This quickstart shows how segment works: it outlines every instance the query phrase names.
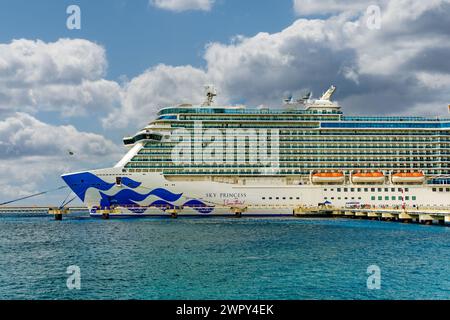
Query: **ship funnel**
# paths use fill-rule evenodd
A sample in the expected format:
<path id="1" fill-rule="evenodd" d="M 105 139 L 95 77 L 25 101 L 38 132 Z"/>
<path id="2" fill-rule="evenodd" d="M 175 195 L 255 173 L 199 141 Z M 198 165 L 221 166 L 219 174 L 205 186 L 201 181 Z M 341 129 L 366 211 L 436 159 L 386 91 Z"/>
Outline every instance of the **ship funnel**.
<path id="1" fill-rule="evenodd" d="M 330 101 L 332 96 L 336 90 L 336 87 L 334 85 L 330 85 L 332 86 L 324 93 L 320 99 L 321 100 L 323 100 Z"/>

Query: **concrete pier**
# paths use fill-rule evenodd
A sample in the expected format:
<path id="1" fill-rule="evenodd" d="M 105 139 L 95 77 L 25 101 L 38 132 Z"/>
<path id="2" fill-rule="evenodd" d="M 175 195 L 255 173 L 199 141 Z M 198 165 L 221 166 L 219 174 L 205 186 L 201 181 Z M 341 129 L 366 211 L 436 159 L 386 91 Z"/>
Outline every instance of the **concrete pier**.
<path id="1" fill-rule="evenodd" d="M 294 216 L 300 217 L 313 216 L 319 217 L 324 215 L 325 212 L 332 212 L 331 216 L 349 218 L 353 218 L 388 221 L 396 221 L 408 223 L 415 223 L 415 222 L 432 225 L 450 225 L 450 208 L 426 208 L 422 209 L 410 208 L 389 208 L 385 207 L 381 208 L 347 208 L 331 207 L 329 206 L 325 208 L 307 208 L 301 207 L 294 210 Z"/>

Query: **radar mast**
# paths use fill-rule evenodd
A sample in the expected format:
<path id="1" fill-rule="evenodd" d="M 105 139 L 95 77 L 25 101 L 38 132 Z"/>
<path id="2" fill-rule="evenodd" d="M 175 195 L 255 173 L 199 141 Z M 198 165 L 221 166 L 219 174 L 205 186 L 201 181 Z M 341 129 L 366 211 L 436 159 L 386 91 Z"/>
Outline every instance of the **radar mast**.
<path id="1" fill-rule="evenodd" d="M 217 95 L 217 92 L 214 86 L 212 85 L 206 85 L 205 88 L 206 99 L 202 106 L 210 106 L 212 105 L 214 101 L 214 97 L 218 96 Z"/>

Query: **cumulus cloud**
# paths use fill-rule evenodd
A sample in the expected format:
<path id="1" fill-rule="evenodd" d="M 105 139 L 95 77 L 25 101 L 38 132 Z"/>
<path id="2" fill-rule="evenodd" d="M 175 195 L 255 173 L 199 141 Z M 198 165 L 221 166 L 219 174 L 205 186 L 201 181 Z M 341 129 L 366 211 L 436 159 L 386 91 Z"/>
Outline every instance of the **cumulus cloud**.
<path id="1" fill-rule="evenodd" d="M 149 121 L 154 117 L 157 110 L 161 107 L 176 103 L 191 102 L 197 102 L 201 100 L 203 96 L 202 86 L 207 82 L 207 76 L 205 72 L 199 69 L 189 66 L 174 67 L 165 65 L 159 65 L 146 71 L 142 74 L 125 84 L 123 88 L 124 92 L 123 96 L 122 107 L 110 114 L 104 122 L 104 127 L 126 126 L 132 121 L 137 125 L 141 125 Z"/>
<path id="2" fill-rule="evenodd" d="M 177 12 L 180 12 L 190 10 L 196 10 L 207 11 L 211 10 L 211 8 L 215 0 L 149 0 L 149 3 L 154 6 L 161 9 Z"/>
<path id="3" fill-rule="evenodd" d="M 114 161 L 118 161 L 123 150 L 112 142 L 97 134 L 81 132 L 72 126 L 55 126 L 47 124 L 26 113 L 16 113 L 0 122 L 0 185 L 8 186 L 0 189 L 0 202 L 5 201 L 11 198 L 23 196 L 48 189 L 54 186 L 63 184 L 59 177 L 63 173 L 104 165 L 109 166 L 113 165 Z M 69 155 L 69 150 L 73 152 L 73 156 Z"/>
<path id="4" fill-rule="evenodd" d="M 0 111 L 6 112 L 21 111 L 35 112 L 40 111 L 58 111 L 65 115 L 82 115 L 93 109 L 105 109 L 120 105 L 120 87 L 117 83 L 103 79 L 106 73 L 107 62 L 104 48 L 90 41 L 79 39 L 61 39 L 55 42 L 48 43 L 38 40 L 19 39 L 7 44 L 0 44 Z"/>
<path id="5" fill-rule="evenodd" d="M 319 1 L 315 0 L 294 0 L 293 3 L 295 13 L 299 15 L 311 15 L 316 14 L 321 15 L 333 13 L 352 12 L 361 11 L 369 5 L 375 3 L 371 3 L 366 0 L 323 0 Z M 381 1 L 377 1 L 375 4 L 379 3 Z"/>
<path id="6" fill-rule="evenodd" d="M 159 107 L 181 103 L 201 103 L 203 99 L 203 84 L 214 83 L 219 91 L 219 103 L 245 102 L 251 105 L 267 104 L 278 108 L 284 94 L 312 90 L 316 97 L 332 83 L 338 86 L 337 96 L 346 114 L 408 114 L 439 115 L 448 113 L 446 106 L 450 101 L 450 66 L 448 56 L 450 49 L 450 0 L 415 1 L 411 0 L 377 1 L 381 9 L 381 24 L 378 30 L 368 29 L 366 8 L 372 2 L 328 1 L 320 2 L 300 1 L 293 3 L 304 11 L 298 11 L 303 17 L 278 33 L 259 33 L 251 37 L 236 36 L 229 44 L 214 42 L 206 46 L 204 55 L 205 67 L 157 65 L 121 85 L 104 79 L 107 69 L 106 55 L 102 47 L 89 41 L 62 39 L 51 44 L 39 41 L 17 40 L 0 46 L 0 110 L 9 110 L 10 116 L 0 123 L 0 184 L 7 185 L 11 177 L 27 186 L 27 191 L 35 190 L 50 171 L 55 176 L 73 169 L 98 166 L 120 155 L 112 143 L 100 136 L 81 132 L 70 126 L 53 126 L 43 123 L 27 113 L 43 110 L 58 110 L 66 114 L 78 114 L 99 108 L 109 113 L 103 124 L 106 128 L 129 127 L 133 130 L 151 120 Z M 62 157 L 69 145 L 85 157 L 76 161 Z M 317 15 L 322 18 L 307 18 L 308 14 Z M 322 16 L 325 11 L 332 15 Z M 21 113 L 10 113 L 19 109 Z M 11 190 L 17 191 L 12 184 Z"/>
<path id="7" fill-rule="evenodd" d="M 2 159 L 11 157 L 16 158 L 28 156 L 67 155 L 67 150 L 71 150 L 80 155 L 87 158 L 102 156 L 113 154 L 118 151 L 117 146 L 100 135 L 86 132 L 81 132 L 71 125 L 61 126 L 53 126 L 40 121 L 27 113 L 17 113 L 0 122 L 0 158 Z"/>
<path id="8" fill-rule="evenodd" d="M 450 93 L 445 88 L 450 76 L 450 68 L 447 57 L 450 47 L 450 34 L 444 30 L 450 30 L 450 5 L 448 0 L 435 0 L 424 2 L 408 0 L 399 0 L 379 3 L 381 8 L 381 25 L 378 31 L 368 27 L 368 17 L 365 9 L 372 2 L 360 1 L 353 7 L 350 1 L 339 2 L 342 13 L 319 19 L 305 18 L 299 19 L 290 26 L 276 33 L 259 33 L 252 37 L 237 36 L 228 44 L 214 42 L 207 45 L 204 56 L 205 68 L 160 66 L 149 70 L 129 82 L 124 91 L 124 102 L 121 108 L 116 110 L 110 118 L 119 119 L 120 125 L 126 125 L 128 120 L 136 120 L 140 115 L 151 116 L 158 107 L 185 101 L 201 102 L 202 83 L 213 83 L 218 87 L 222 102 L 245 102 L 251 105 L 265 104 L 276 107 L 280 106 L 281 99 L 288 93 L 298 94 L 311 89 L 318 97 L 331 83 L 338 86 L 337 96 L 346 113 L 367 114 L 404 114 L 408 112 L 437 115 L 446 113 L 446 101 L 450 101 Z M 443 104 L 441 108 L 426 109 L 439 103 Z M 356 11 L 361 4 L 364 10 Z"/>

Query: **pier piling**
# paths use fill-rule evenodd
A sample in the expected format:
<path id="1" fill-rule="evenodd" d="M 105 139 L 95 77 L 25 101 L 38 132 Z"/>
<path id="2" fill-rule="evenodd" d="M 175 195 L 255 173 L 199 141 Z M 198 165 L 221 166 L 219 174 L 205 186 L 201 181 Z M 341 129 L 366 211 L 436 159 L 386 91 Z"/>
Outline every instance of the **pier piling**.
<path id="1" fill-rule="evenodd" d="M 65 208 L 49 208 L 48 211 L 49 214 L 54 215 L 55 222 L 56 221 L 61 221 L 63 216 L 63 214 L 67 214 L 69 213 L 69 209 Z"/>

